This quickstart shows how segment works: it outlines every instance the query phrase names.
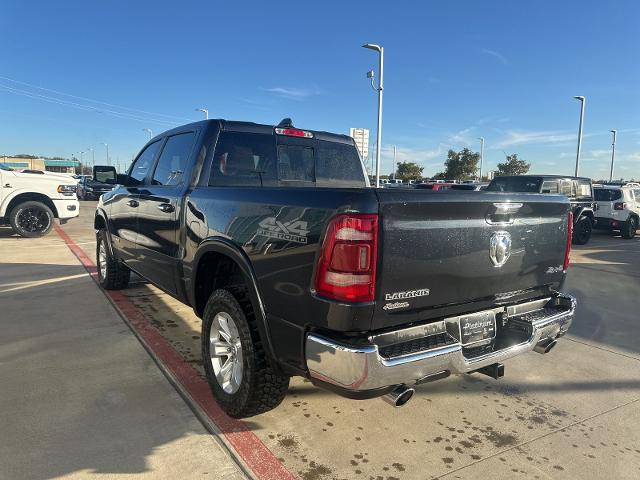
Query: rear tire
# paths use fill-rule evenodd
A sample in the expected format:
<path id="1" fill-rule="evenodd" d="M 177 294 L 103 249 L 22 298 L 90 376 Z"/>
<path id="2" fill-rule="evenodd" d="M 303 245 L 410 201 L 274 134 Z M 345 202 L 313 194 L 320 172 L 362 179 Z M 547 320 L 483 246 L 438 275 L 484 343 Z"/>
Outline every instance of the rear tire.
<path id="1" fill-rule="evenodd" d="M 103 228 L 97 232 L 96 237 L 97 242 L 96 251 L 96 262 L 98 273 L 99 284 L 106 290 L 116 290 L 126 288 L 130 279 L 130 270 L 124 264 L 113 257 L 109 249 L 107 239 L 107 233 Z"/>
<path id="2" fill-rule="evenodd" d="M 228 415 L 235 418 L 242 418 L 257 415 L 273 409 L 279 405 L 286 396 L 289 384 L 289 377 L 275 372 L 268 361 L 256 324 L 254 312 L 245 287 L 229 287 L 217 290 L 211 295 L 204 310 L 202 328 L 202 345 L 203 363 L 209 385 L 217 402 Z"/>
<path id="3" fill-rule="evenodd" d="M 572 242 L 577 245 L 583 245 L 589 242 L 592 232 L 592 228 L 593 228 L 591 220 L 587 217 L 581 217 L 578 221 L 574 226 Z"/>
<path id="4" fill-rule="evenodd" d="M 632 216 L 624 223 L 621 229 L 622 238 L 627 239 L 631 239 L 635 237 L 638 226 L 638 222 L 636 218 Z"/>
<path id="5" fill-rule="evenodd" d="M 51 209 L 44 203 L 37 201 L 26 201 L 15 206 L 11 211 L 9 215 L 10 224 L 14 231 L 23 237 L 30 238 L 34 238 L 41 237 L 48 234 L 53 227 L 54 219 L 54 215 Z"/>

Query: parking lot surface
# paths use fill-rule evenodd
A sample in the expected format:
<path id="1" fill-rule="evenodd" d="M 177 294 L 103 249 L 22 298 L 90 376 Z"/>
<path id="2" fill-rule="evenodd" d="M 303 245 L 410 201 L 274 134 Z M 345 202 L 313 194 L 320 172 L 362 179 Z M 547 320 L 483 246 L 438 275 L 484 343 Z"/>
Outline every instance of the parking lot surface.
<path id="1" fill-rule="evenodd" d="M 227 480 L 240 480 L 246 477 L 217 439 L 209 434 L 141 346 L 105 297 L 59 236 L 54 233 L 41 239 L 16 238 L 8 228 L 0 228 L 0 395 L 0 476 L 1 480 L 64 478 L 212 478 Z"/>
<path id="2" fill-rule="evenodd" d="M 640 292 L 640 238 L 628 240 L 598 232 L 587 246 L 574 247 L 566 290 L 579 299 L 578 311 L 571 331 L 548 356 L 531 353 L 506 362 L 505 377 L 497 381 L 478 375 L 457 376 L 416 388 L 414 399 L 401 409 L 393 409 L 380 400 L 350 401 L 324 391 L 299 378 L 292 380 L 288 397 L 278 409 L 244 422 L 292 473 L 304 480 L 340 479 L 515 478 L 634 479 L 640 477 L 640 325 L 637 321 Z M 12 411 L 8 439 L 18 434 L 26 444 L 38 432 L 39 449 L 10 447 L 0 442 L 1 451 L 17 455 L 12 466 L 31 461 L 35 451 L 66 457 L 70 448 L 91 448 L 96 460 L 90 462 L 86 453 L 77 455 L 82 461 L 53 472 L 58 475 L 87 468 L 113 473 L 139 471 L 145 463 L 162 462 L 186 479 L 197 475 L 197 469 L 184 469 L 187 458 L 200 468 L 213 459 L 206 458 L 205 433 L 173 389 L 161 381 L 160 373 L 123 324 L 112 318 L 104 327 L 87 322 L 109 308 L 100 291 L 63 247 L 36 250 L 38 242 L 61 243 L 55 234 L 25 246 L 24 261 L 6 251 L 13 238 L 0 238 L 2 270 L 3 284 L 71 277 L 24 291 L 25 296 L 44 295 L 40 312 L 51 319 L 24 329 L 3 321 L 26 346 L 21 349 L 3 343 L 0 368 L 12 375 L 25 377 L 25 388 L 14 378 L 9 392 L 1 397 L 2 416 Z M 109 431 L 102 408 L 112 408 L 107 393 L 129 387 L 131 381 L 153 384 L 153 394 L 142 387 L 127 405 L 132 411 L 120 427 L 130 426 L 139 435 L 151 410 L 167 411 L 168 420 L 180 423 L 172 438 L 146 439 L 134 449 L 108 450 L 114 461 L 121 450 L 139 460 L 138 471 L 126 461 L 105 465 L 94 438 L 80 438 L 61 432 L 63 421 L 96 423 L 91 432 Z M 200 321 L 190 309 L 138 278 L 123 292 L 182 356 L 202 374 L 200 362 Z M 81 216 L 62 228 L 91 258 L 96 247 L 92 225 L 95 202 L 82 202 Z M 123 360 L 121 365 L 108 365 L 98 354 L 117 347 L 119 342 L 136 351 L 135 361 Z M 60 341 L 45 359 L 32 357 L 41 350 L 42 329 L 51 329 Z M 45 376 L 50 386 L 38 393 L 30 409 L 15 406 Z M 2 302 L 19 314 L 24 301 L 19 291 L 7 291 L 4 286 Z M 93 403 L 78 404 L 73 401 L 75 391 L 96 388 Z M 77 349 L 97 354 L 95 361 L 78 363 Z M 188 440 L 200 445 L 193 454 L 183 446 Z"/>

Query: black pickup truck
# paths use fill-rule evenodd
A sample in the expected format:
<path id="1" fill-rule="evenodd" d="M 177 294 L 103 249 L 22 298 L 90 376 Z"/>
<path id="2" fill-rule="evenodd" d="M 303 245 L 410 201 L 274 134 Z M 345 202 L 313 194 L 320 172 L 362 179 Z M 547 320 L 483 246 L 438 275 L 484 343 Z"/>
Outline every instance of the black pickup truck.
<path id="1" fill-rule="evenodd" d="M 106 289 L 125 288 L 132 270 L 191 307 L 202 320 L 202 359 L 214 397 L 230 416 L 243 417 L 262 413 L 277 406 L 286 395 L 290 376 L 304 376 L 315 384 L 356 400 L 381 396 L 397 407 L 411 399 L 413 386 L 455 374 L 482 372 L 498 379 L 503 373 L 502 360 L 532 350 L 546 354 L 568 329 L 575 311 L 575 299 L 560 293 L 568 266 L 572 221 L 567 197 L 505 193 L 372 189 L 352 138 L 346 136 L 295 128 L 287 118 L 277 126 L 219 120 L 191 123 L 156 136 L 143 148 L 115 189 L 102 195 L 95 213 L 99 283 Z"/>

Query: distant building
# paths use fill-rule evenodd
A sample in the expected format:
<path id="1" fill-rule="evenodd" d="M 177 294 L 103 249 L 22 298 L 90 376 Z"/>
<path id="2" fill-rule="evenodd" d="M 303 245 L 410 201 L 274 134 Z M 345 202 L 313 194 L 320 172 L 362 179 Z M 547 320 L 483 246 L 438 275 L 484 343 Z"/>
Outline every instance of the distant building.
<path id="1" fill-rule="evenodd" d="M 0 163 L 6 166 L 17 170 L 20 169 L 25 169 L 46 171 L 62 173 L 75 173 L 77 167 L 81 166 L 77 160 L 58 159 L 30 158 L 0 156 Z"/>
<path id="2" fill-rule="evenodd" d="M 369 148 L 369 130 L 362 128 L 350 128 L 349 135 L 353 138 L 363 160 L 364 161 L 368 158 Z"/>

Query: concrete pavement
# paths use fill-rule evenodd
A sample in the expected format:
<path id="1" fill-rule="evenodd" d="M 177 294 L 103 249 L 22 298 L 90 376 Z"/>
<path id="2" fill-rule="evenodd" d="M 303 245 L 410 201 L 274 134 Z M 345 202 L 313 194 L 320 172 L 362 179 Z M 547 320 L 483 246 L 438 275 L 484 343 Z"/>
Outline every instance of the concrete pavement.
<path id="1" fill-rule="evenodd" d="M 506 362 L 506 376 L 498 382 L 478 375 L 455 377 L 418 388 L 415 399 L 402 409 L 394 410 L 377 399 L 362 402 L 350 401 L 321 390 L 300 379 L 292 380 L 289 395 L 278 409 L 245 422 L 281 460 L 287 468 L 304 480 L 361 479 L 378 480 L 441 478 L 471 478 L 636 479 L 640 474 L 640 430 L 636 427 L 640 416 L 640 326 L 636 299 L 640 296 L 640 238 L 628 241 L 598 232 L 587 246 L 574 248 L 566 289 L 580 299 L 578 314 L 571 331 L 549 355 L 528 354 Z M 138 278 L 124 293 L 148 318 L 150 322 L 190 364 L 200 368 L 200 321 L 191 310 Z M 82 203 L 82 217 L 64 226 L 65 230 L 92 258 L 95 247 L 91 222 L 93 203 Z M 150 442 L 141 450 L 154 450 L 149 444 L 162 443 L 174 454 L 185 439 Z M 65 273 L 50 272 L 46 278 L 62 278 L 72 286 L 78 272 L 65 269 Z M 135 369 L 156 369 L 139 364 L 123 369 L 135 378 Z M 185 479 L 200 473 L 178 464 Z M 150 466 L 157 456 L 140 454 Z M 119 376 L 109 386 L 122 389 Z M 142 408 L 137 413 L 143 420 L 149 416 Z M 50 289 L 58 284 L 50 283 L 36 290 Z M 0 362 L 4 362 L 4 347 L 0 346 Z M 104 348 L 99 340 L 94 347 L 98 352 Z M 70 306 L 59 299 L 53 306 Z M 143 472 L 151 476 L 163 468 Z M 0 438 L 0 455 L 4 455 L 4 445 Z M 84 310 L 91 302 L 80 304 Z M 63 455 L 69 449 L 59 448 Z"/>
<path id="2" fill-rule="evenodd" d="M 54 233 L 42 239 L 24 239 L 13 236 L 8 228 L 0 228 L 0 406 L 0 479 L 94 478 L 200 478 L 238 480 L 247 478 L 221 443 L 205 429 L 160 371 L 106 298 L 59 237 Z"/>

